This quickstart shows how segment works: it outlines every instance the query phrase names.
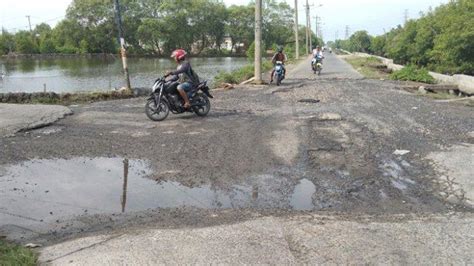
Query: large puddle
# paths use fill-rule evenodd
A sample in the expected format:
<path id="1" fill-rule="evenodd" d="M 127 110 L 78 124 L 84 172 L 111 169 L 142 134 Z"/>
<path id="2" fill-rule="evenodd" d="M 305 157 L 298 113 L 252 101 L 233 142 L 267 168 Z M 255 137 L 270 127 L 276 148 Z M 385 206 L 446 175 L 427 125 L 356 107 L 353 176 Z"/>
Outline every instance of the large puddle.
<path id="1" fill-rule="evenodd" d="M 11 166 L 0 168 L 0 217 L 4 217 L 6 221 L 19 218 L 40 221 L 54 220 L 60 217 L 85 214 L 129 212 L 160 208 L 174 208 L 183 206 L 210 209 L 243 208 L 256 208 L 261 209 L 272 208 L 302 210 L 311 210 L 315 208 L 312 197 L 316 190 L 315 185 L 307 179 L 296 181 L 290 178 L 276 177 L 272 175 L 261 175 L 249 178 L 246 182 L 228 187 L 222 187 L 212 184 L 195 187 L 187 187 L 177 182 L 167 181 L 158 182 L 148 178 L 153 172 L 146 161 L 117 158 L 86 158 L 81 157 L 73 159 L 34 160 Z"/>

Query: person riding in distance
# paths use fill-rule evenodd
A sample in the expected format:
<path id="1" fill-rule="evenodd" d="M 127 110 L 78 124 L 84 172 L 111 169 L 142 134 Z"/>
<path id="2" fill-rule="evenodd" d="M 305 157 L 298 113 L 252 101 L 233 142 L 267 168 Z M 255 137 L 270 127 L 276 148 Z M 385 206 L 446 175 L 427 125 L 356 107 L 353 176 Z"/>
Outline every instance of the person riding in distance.
<path id="1" fill-rule="evenodd" d="M 281 61 L 282 63 L 283 72 L 283 76 L 285 76 L 286 72 L 286 70 L 284 66 L 285 61 L 287 60 L 287 56 L 283 53 L 283 48 L 281 47 L 279 47 L 276 54 L 273 56 L 272 61 L 274 67 L 271 73 L 271 78 L 270 83 L 272 83 L 275 70 L 275 66 L 277 61 Z"/>
<path id="2" fill-rule="evenodd" d="M 314 58 L 318 58 L 318 57 L 322 60 L 324 57 L 323 52 L 320 47 L 321 46 L 316 46 L 315 50 L 314 48 L 313 51 L 313 56 Z"/>
<path id="3" fill-rule="evenodd" d="M 199 85 L 199 78 L 197 74 L 193 70 L 189 61 L 186 60 L 186 56 L 187 54 L 185 50 L 181 49 L 178 49 L 172 52 L 171 57 L 175 59 L 175 60 L 178 65 L 176 71 L 172 71 L 168 72 L 165 76 L 174 75 L 178 77 L 179 84 L 177 88 L 178 92 L 185 102 L 184 107 L 186 109 L 190 108 L 191 106 L 189 99 L 188 94 L 194 87 Z"/>

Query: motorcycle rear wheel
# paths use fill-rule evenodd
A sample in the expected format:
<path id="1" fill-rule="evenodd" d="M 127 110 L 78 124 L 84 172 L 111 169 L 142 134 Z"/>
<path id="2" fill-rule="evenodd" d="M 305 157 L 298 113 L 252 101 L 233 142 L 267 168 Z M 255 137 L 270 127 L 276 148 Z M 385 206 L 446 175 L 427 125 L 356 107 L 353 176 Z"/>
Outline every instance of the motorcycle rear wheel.
<path id="1" fill-rule="evenodd" d="M 283 75 L 277 75 L 277 81 L 276 85 L 279 86 L 281 85 L 281 80 L 282 82 Z"/>
<path id="2" fill-rule="evenodd" d="M 211 107 L 210 102 L 210 101 L 207 95 L 201 93 L 197 95 L 196 102 L 198 102 L 202 104 L 201 106 L 197 106 L 193 108 L 195 113 L 199 116 L 206 116 L 209 112 Z"/>
<path id="3" fill-rule="evenodd" d="M 168 105 L 165 101 L 161 101 L 159 106 L 157 107 L 154 100 L 153 99 L 149 99 L 146 104 L 145 107 L 145 112 L 148 118 L 154 121 L 162 121 L 166 119 L 169 114 L 170 110 Z"/>

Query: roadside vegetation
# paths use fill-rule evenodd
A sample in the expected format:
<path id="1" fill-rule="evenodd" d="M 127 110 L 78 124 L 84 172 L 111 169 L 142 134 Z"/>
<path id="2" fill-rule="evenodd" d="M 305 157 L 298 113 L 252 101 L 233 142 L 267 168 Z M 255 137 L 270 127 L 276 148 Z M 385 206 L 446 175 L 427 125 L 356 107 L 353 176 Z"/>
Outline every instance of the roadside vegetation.
<path id="1" fill-rule="evenodd" d="M 26 248 L 5 242 L 5 241 L 0 239 L 0 265 L 10 266 L 17 265 L 27 266 L 32 265 L 36 265 L 37 261 L 37 255 L 32 251 Z"/>
<path id="2" fill-rule="evenodd" d="M 331 45 L 353 52 L 365 52 L 393 59 L 395 63 L 406 65 L 413 65 L 444 74 L 459 74 L 474 75 L 474 0 L 454 0 L 435 9 L 430 9 L 418 19 L 410 19 L 404 26 L 400 25 L 383 35 L 372 37 L 365 31 L 357 31 L 347 40 L 338 40 Z"/>
<path id="3" fill-rule="evenodd" d="M 394 80 L 411 81 L 413 81 L 425 83 L 432 84 L 436 83 L 434 78 L 433 78 L 425 68 L 419 68 L 413 65 L 408 65 L 402 69 L 394 72 L 390 75 L 390 78 Z"/>
<path id="4" fill-rule="evenodd" d="M 389 72 L 386 67 L 378 58 L 374 57 L 367 57 L 349 56 L 344 58 L 348 63 L 352 65 L 354 69 L 355 69 L 360 73 L 367 78 L 372 79 L 389 79 Z"/>
<path id="5" fill-rule="evenodd" d="M 244 55 L 254 40 L 254 4 L 225 6 L 222 1 L 208 0 L 188 0 L 184 1 L 166 0 L 159 1 L 153 0 L 121 0 L 124 32 L 129 54 L 140 55 L 168 56 L 173 49 L 183 48 L 196 56 L 225 56 Z M 14 34 L 3 28 L 0 37 L 0 55 L 11 54 L 63 54 L 118 53 L 119 47 L 117 40 L 117 28 L 115 24 L 113 1 L 85 0 L 73 0 L 66 12 L 66 17 L 53 28 L 45 23 L 38 24 L 32 31 L 22 30 Z M 263 44 L 265 49 L 270 49 L 274 44 L 283 45 L 294 42 L 293 23 L 293 9 L 283 0 L 264 0 L 263 21 Z M 300 43 L 304 43 L 305 27 L 300 26 Z M 313 34 L 313 44 L 319 44 L 323 43 Z M 295 50 L 292 43 L 288 50 Z"/>
<path id="6" fill-rule="evenodd" d="M 251 78 L 254 76 L 254 67 L 253 63 L 238 69 L 231 72 L 219 72 L 219 73 L 214 79 L 214 87 L 220 87 L 224 84 L 228 83 L 229 84 L 238 84 Z M 271 70 L 273 66 L 270 61 L 264 61 L 262 64 L 262 70 L 265 72 Z"/>

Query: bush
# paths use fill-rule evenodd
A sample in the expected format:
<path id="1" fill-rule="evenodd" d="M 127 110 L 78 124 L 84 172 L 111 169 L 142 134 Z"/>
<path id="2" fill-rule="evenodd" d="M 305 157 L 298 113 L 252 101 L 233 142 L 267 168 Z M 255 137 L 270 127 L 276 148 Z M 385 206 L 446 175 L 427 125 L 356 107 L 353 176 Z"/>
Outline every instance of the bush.
<path id="1" fill-rule="evenodd" d="M 428 70 L 427 70 L 423 68 L 420 69 L 413 65 L 409 65 L 398 71 L 393 72 L 390 76 L 390 78 L 394 80 L 413 81 L 421 82 L 426 83 L 433 84 L 435 83 L 435 79 L 429 74 Z"/>
<path id="2" fill-rule="evenodd" d="M 249 79 L 253 77 L 254 75 L 254 66 L 252 65 L 248 65 L 231 72 L 219 72 L 218 74 L 214 79 L 214 87 L 218 87 L 222 85 L 224 83 L 237 84 Z M 271 69 L 273 67 L 272 63 L 268 61 L 264 61 L 262 65 L 262 69 L 263 71 L 267 71 Z"/>

